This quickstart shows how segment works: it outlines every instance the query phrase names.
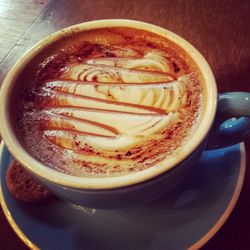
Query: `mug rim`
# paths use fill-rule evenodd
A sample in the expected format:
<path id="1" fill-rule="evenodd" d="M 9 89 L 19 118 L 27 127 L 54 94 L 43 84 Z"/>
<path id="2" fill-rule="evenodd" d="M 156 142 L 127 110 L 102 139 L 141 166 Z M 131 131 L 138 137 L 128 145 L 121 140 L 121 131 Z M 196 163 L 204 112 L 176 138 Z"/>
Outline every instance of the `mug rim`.
<path id="1" fill-rule="evenodd" d="M 215 116 L 217 104 L 217 88 L 213 73 L 209 65 L 203 56 L 196 48 L 183 38 L 176 34 L 164 28 L 144 22 L 125 19 L 104 19 L 81 23 L 62 29 L 48 36 L 36 44 L 24 54 L 8 73 L 3 82 L 0 93 L 0 131 L 3 139 L 11 153 L 25 168 L 39 178 L 56 184 L 75 188 L 92 189 L 108 189 L 119 188 L 136 184 L 146 181 L 160 175 L 177 166 L 195 150 L 206 137 L 213 122 Z M 158 164 L 141 171 L 118 176 L 100 177 L 83 177 L 75 176 L 63 173 L 48 167 L 31 156 L 22 146 L 17 139 L 10 125 L 8 107 L 8 102 L 13 85 L 21 72 L 33 57 L 50 44 L 64 37 L 77 32 L 92 29 L 114 27 L 125 27 L 123 26 L 145 30 L 162 36 L 174 42 L 186 52 L 196 63 L 203 77 L 203 105 L 206 106 L 202 108 L 203 116 L 199 122 L 198 126 L 186 145 L 180 147 L 178 151 L 178 157 L 167 158 L 168 164 Z"/>

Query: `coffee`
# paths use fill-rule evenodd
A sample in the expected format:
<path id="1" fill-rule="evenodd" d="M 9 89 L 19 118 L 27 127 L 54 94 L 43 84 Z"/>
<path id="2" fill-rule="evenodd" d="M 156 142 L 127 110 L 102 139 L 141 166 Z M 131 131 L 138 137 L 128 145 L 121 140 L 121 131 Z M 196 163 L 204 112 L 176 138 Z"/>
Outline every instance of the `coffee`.
<path id="1" fill-rule="evenodd" d="M 160 164 L 170 156 L 177 154 L 199 122 L 200 111 L 202 98 L 202 79 L 199 70 L 189 55 L 178 46 L 169 40 L 151 32 L 125 27 L 95 29 L 71 34 L 57 41 L 48 49 L 49 55 L 42 55 L 33 62 L 33 66 L 36 70 L 23 77 L 22 82 L 25 78 L 29 82 L 15 102 L 19 104 L 15 120 L 17 134 L 20 141 L 26 150 L 35 158 L 50 167 L 65 173 L 78 176 L 102 176 L 121 175 L 142 170 Z"/>

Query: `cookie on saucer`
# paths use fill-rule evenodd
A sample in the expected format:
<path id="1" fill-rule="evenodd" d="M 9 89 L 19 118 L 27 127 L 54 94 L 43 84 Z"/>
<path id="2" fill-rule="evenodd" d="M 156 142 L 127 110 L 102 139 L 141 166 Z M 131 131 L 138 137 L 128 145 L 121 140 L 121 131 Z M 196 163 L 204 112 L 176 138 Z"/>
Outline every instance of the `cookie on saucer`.
<path id="1" fill-rule="evenodd" d="M 53 196 L 50 192 L 49 190 L 48 190 L 43 186 L 28 172 L 24 169 L 20 163 L 15 160 L 13 160 L 10 165 L 7 171 L 6 177 L 6 181 L 9 192 L 10 191 L 14 198 L 20 201 L 33 203 L 34 202 L 40 202 L 44 201 Z"/>

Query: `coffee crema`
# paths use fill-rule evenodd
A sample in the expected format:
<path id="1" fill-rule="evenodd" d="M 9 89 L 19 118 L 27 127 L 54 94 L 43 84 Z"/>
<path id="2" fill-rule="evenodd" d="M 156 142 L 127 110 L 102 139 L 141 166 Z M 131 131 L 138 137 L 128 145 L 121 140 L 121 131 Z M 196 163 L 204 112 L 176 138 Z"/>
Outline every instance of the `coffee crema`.
<path id="1" fill-rule="evenodd" d="M 100 176 L 121 175 L 142 170 L 159 164 L 168 157 L 178 153 L 178 149 L 182 147 L 199 122 L 202 94 L 201 76 L 196 65 L 184 51 L 172 42 L 158 35 L 145 31 L 132 28 L 117 27 L 90 30 L 71 35 L 56 42 L 50 55 L 37 63 L 38 70 L 23 93 L 17 119 L 19 139 L 27 151 L 35 158 L 50 167 L 71 175 L 95 177 Z"/>

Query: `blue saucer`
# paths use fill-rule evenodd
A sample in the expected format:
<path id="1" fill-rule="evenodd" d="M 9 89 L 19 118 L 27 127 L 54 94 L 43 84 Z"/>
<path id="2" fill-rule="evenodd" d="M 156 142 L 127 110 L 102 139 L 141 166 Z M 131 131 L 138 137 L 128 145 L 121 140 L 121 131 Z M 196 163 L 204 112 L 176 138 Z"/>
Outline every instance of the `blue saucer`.
<path id="1" fill-rule="evenodd" d="M 244 144 L 239 144 L 226 148 L 204 152 L 200 161 L 183 183 L 174 190 L 155 202 L 143 206 L 125 210 L 96 210 L 82 208 L 57 199 L 44 204 L 28 204 L 16 201 L 6 188 L 5 175 L 12 157 L 2 142 L 0 164 L 1 190 L 0 195 L 2 207 L 9 222 L 22 241 L 34 250 L 38 248 L 48 250 L 61 249 L 74 250 L 78 249 L 85 250 L 109 250 L 113 249 L 128 250 L 148 249 L 152 250 L 165 249 L 197 249 L 206 243 L 222 226 L 232 211 L 238 199 L 244 179 L 245 169 L 245 155 Z"/>

